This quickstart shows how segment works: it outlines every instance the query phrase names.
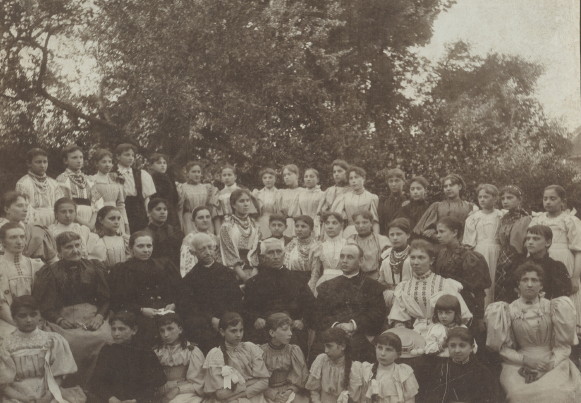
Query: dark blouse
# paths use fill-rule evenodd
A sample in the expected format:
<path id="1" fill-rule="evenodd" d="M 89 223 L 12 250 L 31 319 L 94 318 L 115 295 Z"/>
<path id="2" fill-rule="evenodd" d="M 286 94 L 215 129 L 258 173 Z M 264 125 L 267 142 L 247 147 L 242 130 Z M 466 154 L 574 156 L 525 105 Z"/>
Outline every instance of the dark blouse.
<path id="1" fill-rule="evenodd" d="M 61 308 L 83 303 L 94 304 L 97 308 L 97 313 L 106 316 L 109 308 L 110 290 L 105 275 L 105 269 L 101 261 L 82 259 L 78 261 L 59 261 L 41 268 L 35 278 L 32 294 L 41 306 L 41 314 L 47 321 L 54 322 L 60 315 Z"/>
<path id="2" fill-rule="evenodd" d="M 398 194 L 391 194 L 385 198 L 380 199 L 378 207 L 378 212 L 380 228 L 380 233 L 387 236 L 388 226 L 391 221 L 395 218 L 402 207 L 403 202 L 408 198 L 402 193 Z"/>
<path id="3" fill-rule="evenodd" d="M 179 225 L 178 213 L 177 209 L 178 201 L 178 194 L 175 182 L 169 175 L 157 172 L 152 172 L 151 174 L 156 190 L 156 197 L 160 197 L 166 199 L 170 204 L 168 214 L 168 222 L 173 226 Z"/>
<path id="4" fill-rule="evenodd" d="M 403 205 L 398 212 L 394 218 L 405 218 L 409 220 L 410 224 L 410 228 L 414 229 L 418 222 L 428 208 L 430 204 L 425 200 L 410 200 L 409 203 Z"/>
<path id="5" fill-rule="evenodd" d="M 458 245 L 453 247 L 445 247 L 441 249 L 436 260 L 433 271 L 445 278 L 451 278 L 461 283 L 463 287 L 461 294 L 475 319 L 482 319 L 484 314 L 484 298 L 485 294 L 484 290 L 491 286 L 491 281 L 488 266 L 485 259 L 481 254 Z"/>
<path id="6" fill-rule="evenodd" d="M 122 401 L 134 399 L 139 403 L 155 401 L 155 389 L 166 384 L 166 377 L 158 358 L 152 350 L 140 348 L 132 343 L 126 344 L 112 344 L 103 346 L 98 356 L 96 366 L 89 382 L 88 389 L 93 401 L 106 403 L 114 396 Z"/>
<path id="7" fill-rule="evenodd" d="M 184 237 L 183 231 L 177 227 L 166 223 L 160 226 L 151 223 L 150 222 L 145 230 L 152 235 L 154 248 L 153 249 L 152 258 L 167 258 L 177 265 L 179 262 L 181 245 Z"/>

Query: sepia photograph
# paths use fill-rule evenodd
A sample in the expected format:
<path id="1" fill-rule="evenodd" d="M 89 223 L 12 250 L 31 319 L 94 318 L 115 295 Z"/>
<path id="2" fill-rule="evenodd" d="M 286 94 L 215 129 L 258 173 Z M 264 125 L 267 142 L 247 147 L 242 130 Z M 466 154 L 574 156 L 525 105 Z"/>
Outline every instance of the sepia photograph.
<path id="1" fill-rule="evenodd" d="M 581 1 L 570 0 L 0 0 L 0 403 L 579 403 L 581 397 Z"/>

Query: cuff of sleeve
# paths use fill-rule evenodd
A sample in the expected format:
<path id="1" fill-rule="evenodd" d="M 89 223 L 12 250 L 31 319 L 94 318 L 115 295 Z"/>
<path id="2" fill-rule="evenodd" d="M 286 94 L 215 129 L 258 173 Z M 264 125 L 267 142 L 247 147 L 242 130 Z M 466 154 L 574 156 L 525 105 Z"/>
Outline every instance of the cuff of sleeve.
<path id="1" fill-rule="evenodd" d="M 357 329 L 357 325 L 354 319 L 351 319 L 350 322 L 351 323 L 353 324 L 353 331 L 356 331 Z"/>

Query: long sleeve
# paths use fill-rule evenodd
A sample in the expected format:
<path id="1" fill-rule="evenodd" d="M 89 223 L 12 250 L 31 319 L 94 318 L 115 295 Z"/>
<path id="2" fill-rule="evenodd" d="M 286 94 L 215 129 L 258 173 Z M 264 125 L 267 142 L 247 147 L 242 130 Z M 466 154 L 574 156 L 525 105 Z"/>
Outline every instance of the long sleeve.
<path id="1" fill-rule="evenodd" d="M 481 214 L 475 213 L 469 216 L 466 220 L 464 229 L 464 233 L 463 237 L 462 244 L 469 246 L 471 248 L 475 248 L 477 241 L 477 226 L 480 215 Z"/>
<path id="2" fill-rule="evenodd" d="M 491 304 L 486 308 L 485 319 L 487 327 L 487 336 L 486 345 L 494 351 L 499 352 L 502 358 L 507 361 L 519 365 L 523 363 L 523 355 L 516 351 L 516 345 L 513 338 L 512 331 L 512 326 L 510 316 L 510 306 L 504 302 L 496 302 Z"/>
<path id="3" fill-rule="evenodd" d="M 224 223 L 220 229 L 220 249 L 224 265 L 231 267 L 238 263 L 242 261 L 240 257 L 238 249 L 235 244 L 230 232 L 231 232 L 231 227 L 228 223 Z"/>
<path id="4" fill-rule="evenodd" d="M 38 225 L 28 224 L 25 228 L 26 245 L 22 254 L 30 258 L 37 258 L 46 263 L 50 263 L 57 259 L 56 244 L 54 239 L 47 230 L 46 228 Z"/>
<path id="5" fill-rule="evenodd" d="M 438 220 L 438 216 L 437 211 L 439 202 L 435 202 L 430 205 L 419 220 L 414 229 L 413 232 L 418 235 L 424 235 L 424 232 L 429 229 L 435 229 L 435 226 Z"/>
<path id="6" fill-rule="evenodd" d="M 435 354 L 439 353 L 443 351 L 447 336 L 445 327 L 441 323 L 437 323 L 431 325 L 426 336 L 426 345 L 424 349 L 425 354 Z"/>
<path id="7" fill-rule="evenodd" d="M 405 322 L 413 319 L 408 312 L 406 301 L 404 296 L 403 289 L 406 283 L 402 282 L 396 286 L 394 293 L 393 305 L 389 313 L 388 317 L 389 323 L 398 322 Z"/>
<path id="8" fill-rule="evenodd" d="M 203 366 L 205 360 L 204 356 L 202 352 L 198 347 L 194 347 L 190 354 L 190 359 L 186 375 L 186 379 L 188 382 L 188 384 L 183 386 L 180 385 L 180 390 L 183 392 L 192 392 L 199 396 L 203 396 L 203 389 L 205 373 Z"/>
<path id="9" fill-rule="evenodd" d="M 517 220 L 512 226 L 509 236 L 509 242 L 510 246 L 514 248 L 518 252 L 516 253 L 522 254 L 526 252 L 524 246 L 524 240 L 526 235 L 527 229 L 531 223 L 532 217 L 528 216 L 524 216 Z"/>
<path id="10" fill-rule="evenodd" d="M 63 306 L 63 302 L 58 292 L 56 281 L 52 272 L 50 265 L 46 265 L 38 271 L 33 284 L 32 295 L 38 302 L 41 308 L 41 314 L 45 320 L 55 323 Z"/>
<path id="11" fill-rule="evenodd" d="M 377 283 L 371 285 L 368 289 L 369 292 L 365 301 L 358 313 L 354 314 L 354 319 L 357 325 L 358 329 L 367 334 L 374 334 L 378 332 L 382 326 L 387 314 L 385 303 L 383 296 L 383 288 Z"/>
<path id="12" fill-rule="evenodd" d="M 576 317 L 575 308 L 570 298 L 566 297 L 559 297 L 550 301 L 550 309 L 551 319 L 553 324 L 554 340 L 553 352 L 555 361 L 554 364 L 557 365 L 564 360 L 569 358 L 571 351 L 571 346 L 575 344 L 576 338 Z"/>

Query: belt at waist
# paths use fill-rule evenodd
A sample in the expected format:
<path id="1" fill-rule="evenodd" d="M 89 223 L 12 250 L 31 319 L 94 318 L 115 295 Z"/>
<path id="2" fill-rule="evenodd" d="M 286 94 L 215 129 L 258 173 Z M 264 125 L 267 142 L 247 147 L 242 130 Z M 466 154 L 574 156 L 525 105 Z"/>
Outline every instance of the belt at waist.
<path id="1" fill-rule="evenodd" d="M 73 198 L 73 200 L 77 205 L 90 206 L 91 206 L 91 202 L 89 199 L 81 198 Z"/>

